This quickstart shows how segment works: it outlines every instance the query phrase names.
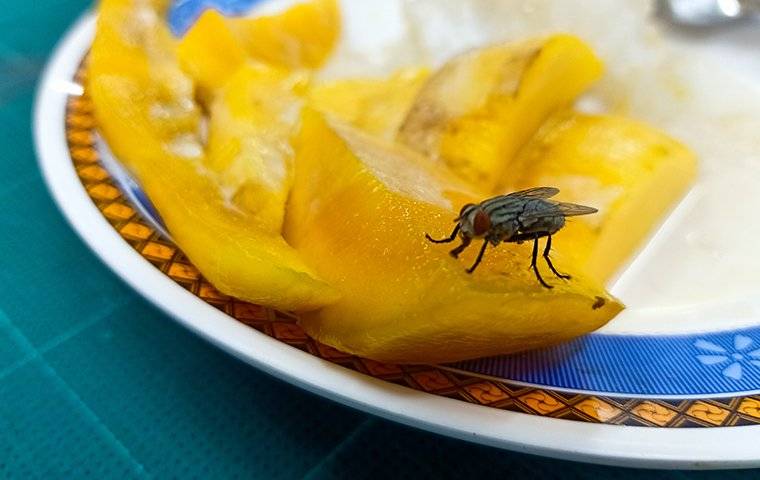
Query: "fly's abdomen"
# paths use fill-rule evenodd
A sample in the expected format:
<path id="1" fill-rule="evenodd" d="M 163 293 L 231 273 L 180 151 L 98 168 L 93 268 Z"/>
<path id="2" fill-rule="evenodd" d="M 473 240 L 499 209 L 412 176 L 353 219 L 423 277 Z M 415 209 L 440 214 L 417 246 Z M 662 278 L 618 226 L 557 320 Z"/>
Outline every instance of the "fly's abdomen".
<path id="1" fill-rule="evenodd" d="M 517 217 L 520 233 L 536 233 L 553 234 L 562 228 L 565 224 L 565 219 L 563 214 L 556 204 L 544 200 L 534 199 L 526 202 L 522 213 Z"/>
<path id="2" fill-rule="evenodd" d="M 565 218 L 560 215 L 555 216 L 548 216 L 526 222 L 528 224 L 521 225 L 520 230 L 521 233 L 532 233 L 553 234 L 560 230 L 565 224 Z"/>

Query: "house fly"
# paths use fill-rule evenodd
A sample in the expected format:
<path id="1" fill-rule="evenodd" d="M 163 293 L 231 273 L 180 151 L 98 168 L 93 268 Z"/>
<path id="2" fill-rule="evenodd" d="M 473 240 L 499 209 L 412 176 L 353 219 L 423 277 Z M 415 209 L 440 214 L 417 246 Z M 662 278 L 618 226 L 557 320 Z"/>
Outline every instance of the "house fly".
<path id="1" fill-rule="evenodd" d="M 501 243 L 522 243 L 526 241 L 533 241 L 532 261 L 530 267 L 541 285 L 547 289 L 554 288 L 546 283 L 540 274 L 537 265 L 540 238 L 547 237 L 543 253 L 543 257 L 550 269 L 557 277 L 567 280 L 571 277 L 557 271 L 550 258 L 552 235 L 565 226 L 565 217 L 592 214 L 598 212 L 595 208 L 569 203 L 558 202 L 549 199 L 559 193 L 559 189 L 552 187 L 537 187 L 494 197 L 477 204 L 468 204 L 462 207 L 459 216 L 455 219 L 456 225 L 450 236 L 443 239 L 435 239 L 426 233 L 426 238 L 433 243 L 452 243 L 459 235 L 461 244 L 449 252 L 455 259 L 469 246 L 473 239 L 483 239 L 483 243 L 474 264 L 466 272 L 473 273 L 481 261 L 488 245 L 497 246 Z"/>

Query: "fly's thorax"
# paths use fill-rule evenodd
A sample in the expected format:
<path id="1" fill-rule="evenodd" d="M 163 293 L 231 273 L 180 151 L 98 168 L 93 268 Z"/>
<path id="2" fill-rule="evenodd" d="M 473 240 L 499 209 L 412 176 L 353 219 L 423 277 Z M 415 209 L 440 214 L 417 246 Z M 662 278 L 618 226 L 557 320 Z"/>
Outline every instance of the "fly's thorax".
<path id="1" fill-rule="evenodd" d="M 490 236 L 495 241 L 506 241 L 518 233 L 519 225 L 515 218 L 509 218 L 493 223 Z"/>

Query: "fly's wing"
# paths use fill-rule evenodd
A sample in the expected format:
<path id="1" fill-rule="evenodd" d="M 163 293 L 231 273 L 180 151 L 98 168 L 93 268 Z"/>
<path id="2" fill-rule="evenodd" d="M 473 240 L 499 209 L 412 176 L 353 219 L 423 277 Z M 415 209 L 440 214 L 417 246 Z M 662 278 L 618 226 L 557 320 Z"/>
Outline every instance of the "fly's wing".
<path id="1" fill-rule="evenodd" d="M 557 188 L 553 187 L 537 187 L 519 191 L 510 193 L 503 196 L 513 198 L 511 197 L 516 197 L 528 199 L 533 198 L 545 199 L 550 198 L 558 194 L 561 191 Z"/>
<path id="2" fill-rule="evenodd" d="M 554 204 L 565 217 L 586 215 L 596 213 L 598 212 L 598 209 L 591 207 L 570 203 L 559 202 Z"/>
<path id="3" fill-rule="evenodd" d="M 596 208 L 570 203 L 558 202 L 550 201 L 543 203 L 544 207 L 522 213 L 519 218 L 524 225 L 528 224 L 532 221 L 543 218 L 561 216 L 565 217 L 586 215 L 598 212 Z"/>

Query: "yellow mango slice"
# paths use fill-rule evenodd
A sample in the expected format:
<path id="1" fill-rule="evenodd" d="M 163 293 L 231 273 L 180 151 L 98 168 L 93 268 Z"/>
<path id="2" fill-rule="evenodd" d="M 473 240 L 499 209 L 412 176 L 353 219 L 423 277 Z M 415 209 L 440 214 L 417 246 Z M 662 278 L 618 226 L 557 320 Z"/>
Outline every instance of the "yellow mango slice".
<path id="1" fill-rule="evenodd" d="M 392 141 L 411 107 L 412 103 L 429 74 L 426 68 L 406 68 L 398 71 L 386 78 L 367 78 L 338 80 L 315 86 L 309 91 L 309 103 L 315 109 L 332 114 L 339 119 L 373 135 Z"/>
<path id="2" fill-rule="evenodd" d="M 258 228 L 256 216 L 236 208 L 224 197 L 213 174 L 204 167 L 204 152 L 199 133 L 199 113 L 193 101 L 192 83 L 180 70 L 171 36 L 160 19 L 164 12 L 148 2 L 132 9 L 132 2 L 121 0 L 105 0 L 100 4 L 97 31 L 91 52 L 87 89 L 93 100 L 100 131 L 117 157 L 130 168 L 157 209 L 176 243 L 199 269 L 220 291 L 239 298 L 287 310 L 309 310 L 337 301 L 338 293 L 315 274 L 280 236 L 267 233 Z"/>
<path id="3" fill-rule="evenodd" d="M 255 63 L 248 63 L 238 70 L 211 103 L 207 155 L 205 159 L 207 167 L 217 174 L 222 189 L 236 206 L 255 215 L 258 227 L 267 232 L 279 235 L 282 225 L 286 200 L 292 180 L 292 161 L 293 153 L 290 143 L 293 127 L 301 105 L 301 98 L 308 80 L 304 75 Z"/>
<path id="4" fill-rule="evenodd" d="M 320 274 L 343 294 L 339 302 L 302 316 L 302 325 L 311 336 L 335 348 L 381 361 L 413 363 L 438 363 L 519 351 L 555 343 L 596 329 L 616 315 L 623 307 L 596 282 L 580 276 L 566 283 L 557 279 L 553 290 L 542 288 L 529 270 L 530 245 L 505 245 L 487 250 L 484 262 L 472 276 L 464 271 L 472 262 L 479 246 L 474 246 L 457 261 L 449 256 L 446 246 L 430 244 L 424 237 L 425 231 L 439 237 L 449 233 L 462 201 L 474 198 L 461 183 L 411 151 L 381 141 L 306 110 L 297 147 L 295 180 L 286 218 L 286 238 Z M 562 269 L 574 273 L 558 253 L 556 262 Z M 562 245 L 561 232 L 557 237 L 557 245 Z"/>
<path id="5" fill-rule="evenodd" d="M 587 44 L 572 35 L 560 34 L 551 37 L 498 45 L 470 51 L 452 59 L 431 77 L 421 91 L 399 132 L 398 139 L 408 146 L 445 164 L 462 178 L 487 190 L 496 189 L 510 169 L 511 160 L 551 113 L 569 104 L 602 74 L 602 64 Z"/>
<path id="6" fill-rule="evenodd" d="M 687 147 L 648 125 L 622 117 L 588 115 L 564 111 L 546 123 L 521 153 L 514 165 L 513 189 L 519 189 L 537 185 L 550 185 L 561 189 L 560 199 L 599 208 L 599 213 L 590 216 L 571 218 L 562 233 L 562 243 L 589 274 L 605 282 L 622 266 L 653 231 L 664 216 L 684 194 L 696 175 L 697 158 Z"/>
<path id="7" fill-rule="evenodd" d="M 250 56 L 254 59 L 284 68 L 293 69 L 303 68 L 316 69 L 324 63 L 332 52 L 340 35 L 341 25 L 340 11 L 337 0 L 311 0 L 298 4 L 277 15 L 248 18 L 235 18 L 228 21 Z"/>
<path id="8" fill-rule="evenodd" d="M 174 53 L 175 41 L 162 22 L 162 0 L 147 1 L 136 8 L 131 0 L 103 0 L 99 7 L 97 30 L 89 58 L 88 92 L 93 96 L 95 111 L 101 130 L 107 131 L 110 149 L 130 153 L 129 157 L 156 155 L 168 152 L 174 155 L 193 157 L 201 152 L 199 133 L 201 114 L 194 100 L 193 82 L 179 69 Z M 136 109 L 143 111 L 139 117 L 132 117 L 117 109 L 110 111 L 100 101 L 124 96 L 118 103 L 130 101 L 128 95 L 117 91 L 107 96 L 102 95 L 105 82 L 117 89 L 121 86 L 133 92 L 139 87 L 145 88 L 135 98 L 136 106 L 128 108 L 131 113 Z"/>
<path id="9" fill-rule="evenodd" d="M 246 60 L 246 53 L 242 46 L 228 26 L 225 17 L 215 10 L 209 9 L 204 12 L 181 40 L 177 48 L 177 53 L 182 67 L 202 89 L 212 90 L 225 84 L 231 75 L 238 70 Z"/>
<path id="10" fill-rule="evenodd" d="M 205 92 L 221 87 L 243 64 L 247 58 L 289 70 L 317 68 L 322 65 L 332 51 L 340 32 L 340 14 L 336 0 L 314 0 L 294 6 L 278 15 L 247 18 L 228 18 L 213 9 L 206 10 L 182 38 L 177 49 L 182 67 Z"/>

